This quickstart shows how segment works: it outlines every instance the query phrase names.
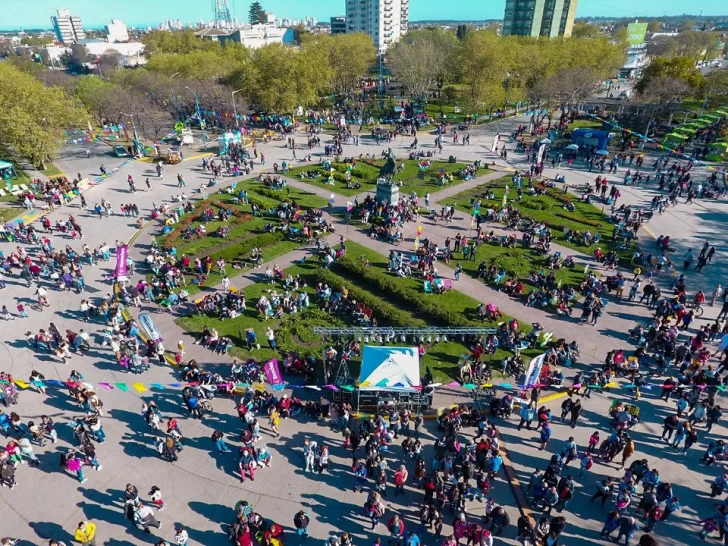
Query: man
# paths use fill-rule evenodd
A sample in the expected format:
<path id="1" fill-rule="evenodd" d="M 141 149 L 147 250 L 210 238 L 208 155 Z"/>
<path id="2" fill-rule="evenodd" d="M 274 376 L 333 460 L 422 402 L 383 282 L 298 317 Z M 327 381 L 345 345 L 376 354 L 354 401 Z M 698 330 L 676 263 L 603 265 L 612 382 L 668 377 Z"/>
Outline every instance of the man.
<path id="1" fill-rule="evenodd" d="M 83 522 L 83 521 L 79 523 L 75 533 L 75 540 L 79 542 L 84 546 L 96 546 L 95 537 L 96 529 L 96 525 L 91 522 Z"/>
<path id="2" fill-rule="evenodd" d="M 310 516 L 304 511 L 302 510 L 295 514 L 294 519 L 294 524 L 297 530 L 299 536 L 308 537 L 308 528 L 310 521 Z"/>
<path id="3" fill-rule="evenodd" d="M 690 267 L 693 261 L 693 256 L 692 251 L 693 250 L 689 249 L 683 258 L 683 262 L 684 270 L 688 270 Z"/>

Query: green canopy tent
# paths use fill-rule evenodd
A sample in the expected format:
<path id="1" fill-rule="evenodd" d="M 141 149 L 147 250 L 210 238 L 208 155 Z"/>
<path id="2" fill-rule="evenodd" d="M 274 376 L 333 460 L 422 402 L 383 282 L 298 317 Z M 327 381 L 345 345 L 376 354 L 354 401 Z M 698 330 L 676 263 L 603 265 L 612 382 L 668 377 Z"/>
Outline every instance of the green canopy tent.
<path id="1" fill-rule="evenodd" d="M 672 147 L 685 143 L 683 142 L 689 138 L 684 135 L 679 134 L 675 132 L 666 135 L 663 140 L 663 145 L 667 147 Z"/>
<path id="2" fill-rule="evenodd" d="M 724 141 L 718 141 L 716 142 L 710 143 L 708 153 L 706 157 L 707 160 L 712 161 L 719 162 L 728 161 L 728 142 Z"/>
<path id="3" fill-rule="evenodd" d="M 0 178 L 1 178 L 7 181 L 11 178 L 17 178 L 17 174 L 14 167 L 12 163 L 6 161 L 0 160 Z"/>

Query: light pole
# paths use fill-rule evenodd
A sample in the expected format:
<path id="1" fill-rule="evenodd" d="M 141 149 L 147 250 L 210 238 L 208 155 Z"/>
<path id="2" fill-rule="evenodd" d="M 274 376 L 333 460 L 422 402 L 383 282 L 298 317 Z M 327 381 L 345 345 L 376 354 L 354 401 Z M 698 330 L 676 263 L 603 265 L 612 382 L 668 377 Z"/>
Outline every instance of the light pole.
<path id="1" fill-rule="evenodd" d="M 239 90 L 232 91 L 231 96 L 234 113 L 235 121 L 236 128 L 239 128 L 239 120 L 238 122 L 236 107 L 234 98 L 235 94 L 241 91 L 243 91 L 243 89 L 237 89 Z"/>
<path id="2" fill-rule="evenodd" d="M 202 118 L 199 103 L 198 96 L 196 92 L 189 87 L 187 85 L 185 88 L 189 90 L 194 96 L 196 101 L 196 111 L 199 123 L 201 128 L 202 138 L 203 143 L 206 142 L 206 138 L 204 130 L 204 122 Z"/>

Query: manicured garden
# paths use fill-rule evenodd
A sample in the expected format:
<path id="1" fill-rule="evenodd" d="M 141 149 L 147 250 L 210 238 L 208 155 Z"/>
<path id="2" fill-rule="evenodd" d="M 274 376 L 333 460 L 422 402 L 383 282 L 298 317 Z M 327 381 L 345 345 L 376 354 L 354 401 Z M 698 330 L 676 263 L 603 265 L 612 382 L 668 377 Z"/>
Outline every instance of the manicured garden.
<path id="1" fill-rule="evenodd" d="M 326 201 L 314 194 L 290 187 L 279 190 L 270 190 L 254 179 L 235 183 L 235 189 L 230 192 L 217 193 L 196 204 L 193 212 L 185 214 L 169 233 L 157 235 L 156 241 L 159 246 L 168 250 L 175 248 L 177 257 L 188 256 L 193 264 L 195 259 L 211 256 L 214 264 L 221 257 L 228 265 L 228 274 L 232 277 L 235 273 L 229 269 L 249 257 L 254 248 L 261 250 L 263 261 L 269 261 L 302 246 L 306 241 L 292 237 L 280 230 L 281 221 L 275 212 L 282 203 L 300 207 L 302 213 L 311 208 L 318 209 L 326 205 Z M 230 217 L 226 220 L 204 221 L 203 213 L 207 208 L 217 213 L 221 207 L 230 212 Z M 222 276 L 214 266 L 205 282 L 204 286 L 214 286 L 222 282 Z M 200 291 L 202 287 L 191 283 L 191 276 L 186 288 L 190 295 Z M 202 235 L 185 235 L 189 232 L 196 232 L 200 226 L 204 226 L 206 233 Z M 226 237 L 221 237 L 216 233 L 219 228 L 229 228 Z M 240 191 L 246 191 L 248 204 L 239 199 Z M 253 204 L 261 211 L 257 215 L 253 215 Z"/>
<path id="2" fill-rule="evenodd" d="M 364 158 L 351 163 L 335 161 L 331 162 L 331 166 L 334 170 L 326 170 L 322 164 L 309 164 L 291 169 L 287 172 L 287 176 L 343 195 L 352 196 L 367 191 L 375 190 L 380 169 L 386 162 L 382 159 Z M 462 163 L 432 160 L 428 157 L 416 160 L 397 160 L 397 171 L 393 178 L 401 185 L 402 191 L 416 190 L 420 196 L 427 192 L 433 193 L 449 185 L 458 185 L 466 180 L 456 174 L 467 165 Z M 359 183 L 361 188 L 347 188 L 346 171 L 350 172 L 352 184 Z M 488 169 L 482 168 L 477 172 L 479 176 L 489 173 Z M 445 181 L 445 175 L 452 175 L 452 181 Z M 306 177 L 301 177 L 304 172 Z"/>
<path id="3" fill-rule="evenodd" d="M 614 249 L 623 257 L 630 258 L 632 254 L 629 248 L 619 248 L 618 244 L 611 242 L 615 225 L 609 221 L 603 210 L 593 205 L 585 203 L 575 196 L 554 188 L 549 188 L 539 185 L 541 189 L 545 190 L 545 194 L 531 196 L 527 194 L 527 182 L 523 182 L 523 198 L 518 200 L 515 186 L 510 176 L 506 176 L 471 189 L 444 200 L 444 204 L 449 204 L 470 215 L 473 215 L 473 205 L 477 200 L 481 200 L 480 209 L 483 215 L 486 209 L 499 210 L 502 206 L 506 184 L 510 190 L 508 196 L 509 203 L 519 211 L 522 217 L 545 224 L 551 231 L 556 243 L 588 254 L 593 250 L 582 244 L 580 236 L 567 241 L 564 236 L 564 230 L 568 228 L 582 234 L 588 230 L 592 235 L 599 234 L 601 238 L 598 245 L 603 249 Z M 572 213 L 564 208 L 566 202 L 573 204 L 575 209 Z M 486 197 L 490 191 L 493 195 L 493 200 Z"/>
<path id="4" fill-rule="evenodd" d="M 441 295 L 426 295 L 423 290 L 423 282 L 418 279 L 397 277 L 387 271 L 387 258 L 363 246 L 348 242 L 346 255 L 335 262 L 330 270 L 322 268 L 311 262 L 294 264 L 285 270 L 284 274 L 300 275 L 307 285 L 302 289 L 309 293 L 311 306 L 299 314 L 286 316 L 281 320 L 264 320 L 254 306 L 260 295 L 274 289 L 281 291 L 281 287 L 260 282 L 244 289 L 249 308 L 242 316 L 227 320 L 195 314 L 179 319 L 178 323 L 187 330 L 198 333 L 206 326 L 216 328 L 221 336 L 230 336 L 236 344 L 231 353 L 238 358 L 254 358 L 258 361 L 274 357 L 281 357 L 291 352 L 311 353 L 320 358 L 325 345 L 312 331 L 314 326 L 331 326 L 343 324 L 343 318 L 320 311 L 315 296 L 315 285 L 320 282 L 327 283 L 334 293 L 346 288 L 349 298 L 370 308 L 379 326 L 421 327 L 430 326 L 475 326 L 494 327 L 498 325 L 477 320 L 476 307 L 480 302 L 460 292 L 450 290 Z M 425 340 L 426 353 L 421 362 L 422 372 L 429 366 L 438 382 L 454 378 L 459 374 L 458 362 L 461 355 L 470 349 L 462 340 L 451 339 L 437 342 Z M 249 351 L 245 348 L 244 335 L 247 328 L 253 328 L 262 340 L 261 348 Z M 266 347 L 263 334 L 268 325 L 276 332 L 278 350 L 274 351 Z M 508 353 L 500 349 L 491 357 L 498 363 Z M 360 363 L 354 358 L 351 363 L 352 374 L 356 375 Z M 535 356 L 538 350 L 524 351 L 524 358 Z M 521 325 L 524 331 L 530 328 L 526 325 Z"/>

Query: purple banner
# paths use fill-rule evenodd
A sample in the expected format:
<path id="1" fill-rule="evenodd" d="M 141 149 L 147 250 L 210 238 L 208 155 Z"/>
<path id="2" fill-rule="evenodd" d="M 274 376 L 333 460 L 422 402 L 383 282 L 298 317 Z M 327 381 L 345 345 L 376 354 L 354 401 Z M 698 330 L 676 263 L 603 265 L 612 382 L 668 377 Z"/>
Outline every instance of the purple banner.
<path id="1" fill-rule="evenodd" d="M 277 359 L 274 358 L 265 363 L 264 368 L 265 373 L 268 380 L 271 385 L 279 385 L 284 383 L 284 382 L 281 376 Z"/>
<path id="2" fill-rule="evenodd" d="M 117 248 L 116 257 L 117 258 L 115 272 L 115 276 L 117 280 L 128 280 L 127 273 L 127 266 L 128 246 L 124 245 Z"/>

